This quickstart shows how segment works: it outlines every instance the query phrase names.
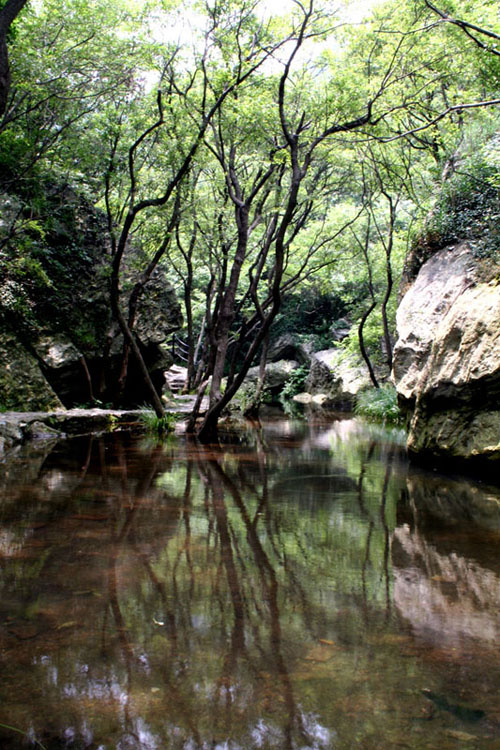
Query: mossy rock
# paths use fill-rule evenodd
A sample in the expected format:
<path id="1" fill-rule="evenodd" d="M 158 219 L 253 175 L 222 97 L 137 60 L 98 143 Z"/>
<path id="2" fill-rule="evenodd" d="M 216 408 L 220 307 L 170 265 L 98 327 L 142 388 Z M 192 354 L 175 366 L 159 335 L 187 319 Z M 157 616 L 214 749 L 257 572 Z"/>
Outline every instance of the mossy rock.
<path id="1" fill-rule="evenodd" d="M 3 410 L 32 411 L 48 411 L 62 407 L 60 400 L 50 386 L 39 368 L 37 360 L 23 347 L 12 334 L 1 333 L 0 338 L 0 405 Z"/>

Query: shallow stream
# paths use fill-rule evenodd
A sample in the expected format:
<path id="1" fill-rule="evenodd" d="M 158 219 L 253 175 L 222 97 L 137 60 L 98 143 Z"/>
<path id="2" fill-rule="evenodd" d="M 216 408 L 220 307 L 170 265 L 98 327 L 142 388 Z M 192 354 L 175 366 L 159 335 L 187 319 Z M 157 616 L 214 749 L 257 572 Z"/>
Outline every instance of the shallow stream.
<path id="1" fill-rule="evenodd" d="M 220 447 L 200 447 L 179 435 L 161 444 L 123 434 L 34 444 L 18 450 L 0 465 L 0 747 L 93 750 L 293 750 L 500 748 L 500 487 L 408 467 L 401 434 L 348 419 L 309 423 L 280 419 L 226 438 Z"/>

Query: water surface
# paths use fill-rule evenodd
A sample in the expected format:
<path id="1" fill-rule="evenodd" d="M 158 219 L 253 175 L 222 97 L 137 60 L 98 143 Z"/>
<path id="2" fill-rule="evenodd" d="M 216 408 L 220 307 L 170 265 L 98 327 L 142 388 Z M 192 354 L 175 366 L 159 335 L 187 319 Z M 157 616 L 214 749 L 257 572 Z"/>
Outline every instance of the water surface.
<path id="1" fill-rule="evenodd" d="M 500 748 L 500 490 L 488 485 L 409 468 L 402 448 L 403 436 L 348 419 L 325 423 L 278 420 L 225 439 L 221 447 L 202 448 L 178 436 L 162 444 L 121 434 L 32 445 L 11 455 L 0 466 L 0 722 L 18 730 L 0 728 L 0 747 L 91 748 L 95 750 L 316 750 L 358 748 Z"/>

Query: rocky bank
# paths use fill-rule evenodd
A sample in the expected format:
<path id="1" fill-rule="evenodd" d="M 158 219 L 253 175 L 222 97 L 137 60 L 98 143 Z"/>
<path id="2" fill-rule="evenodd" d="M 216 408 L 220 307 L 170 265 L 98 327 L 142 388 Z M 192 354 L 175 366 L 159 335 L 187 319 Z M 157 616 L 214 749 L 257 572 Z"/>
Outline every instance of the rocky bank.
<path id="1" fill-rule="evenodd" d="M 465 460 L 470 463 L 495 462 L 500 459 L 500 286 L 493 261 L 479 261 L 465 242 L 440 250 L 424 263 L 400 303 L 397 315 L 398 340 L 394 352 L 394 379 L 401 405 L 408 415 L 409 426 L 408 451 L 422 459 Z"/>

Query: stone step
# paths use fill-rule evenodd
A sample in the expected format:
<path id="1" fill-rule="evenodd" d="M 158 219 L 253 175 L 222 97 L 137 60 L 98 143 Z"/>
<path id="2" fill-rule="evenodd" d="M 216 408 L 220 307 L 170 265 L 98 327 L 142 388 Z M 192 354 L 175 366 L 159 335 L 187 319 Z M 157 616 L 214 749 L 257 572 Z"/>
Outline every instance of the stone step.
<path id="1" fill-rule="evenodd" d="M 187 368 L 174 364 L 164 373 L 167 387 L 174 394 L 183 390 L 187 381 Z"/>

